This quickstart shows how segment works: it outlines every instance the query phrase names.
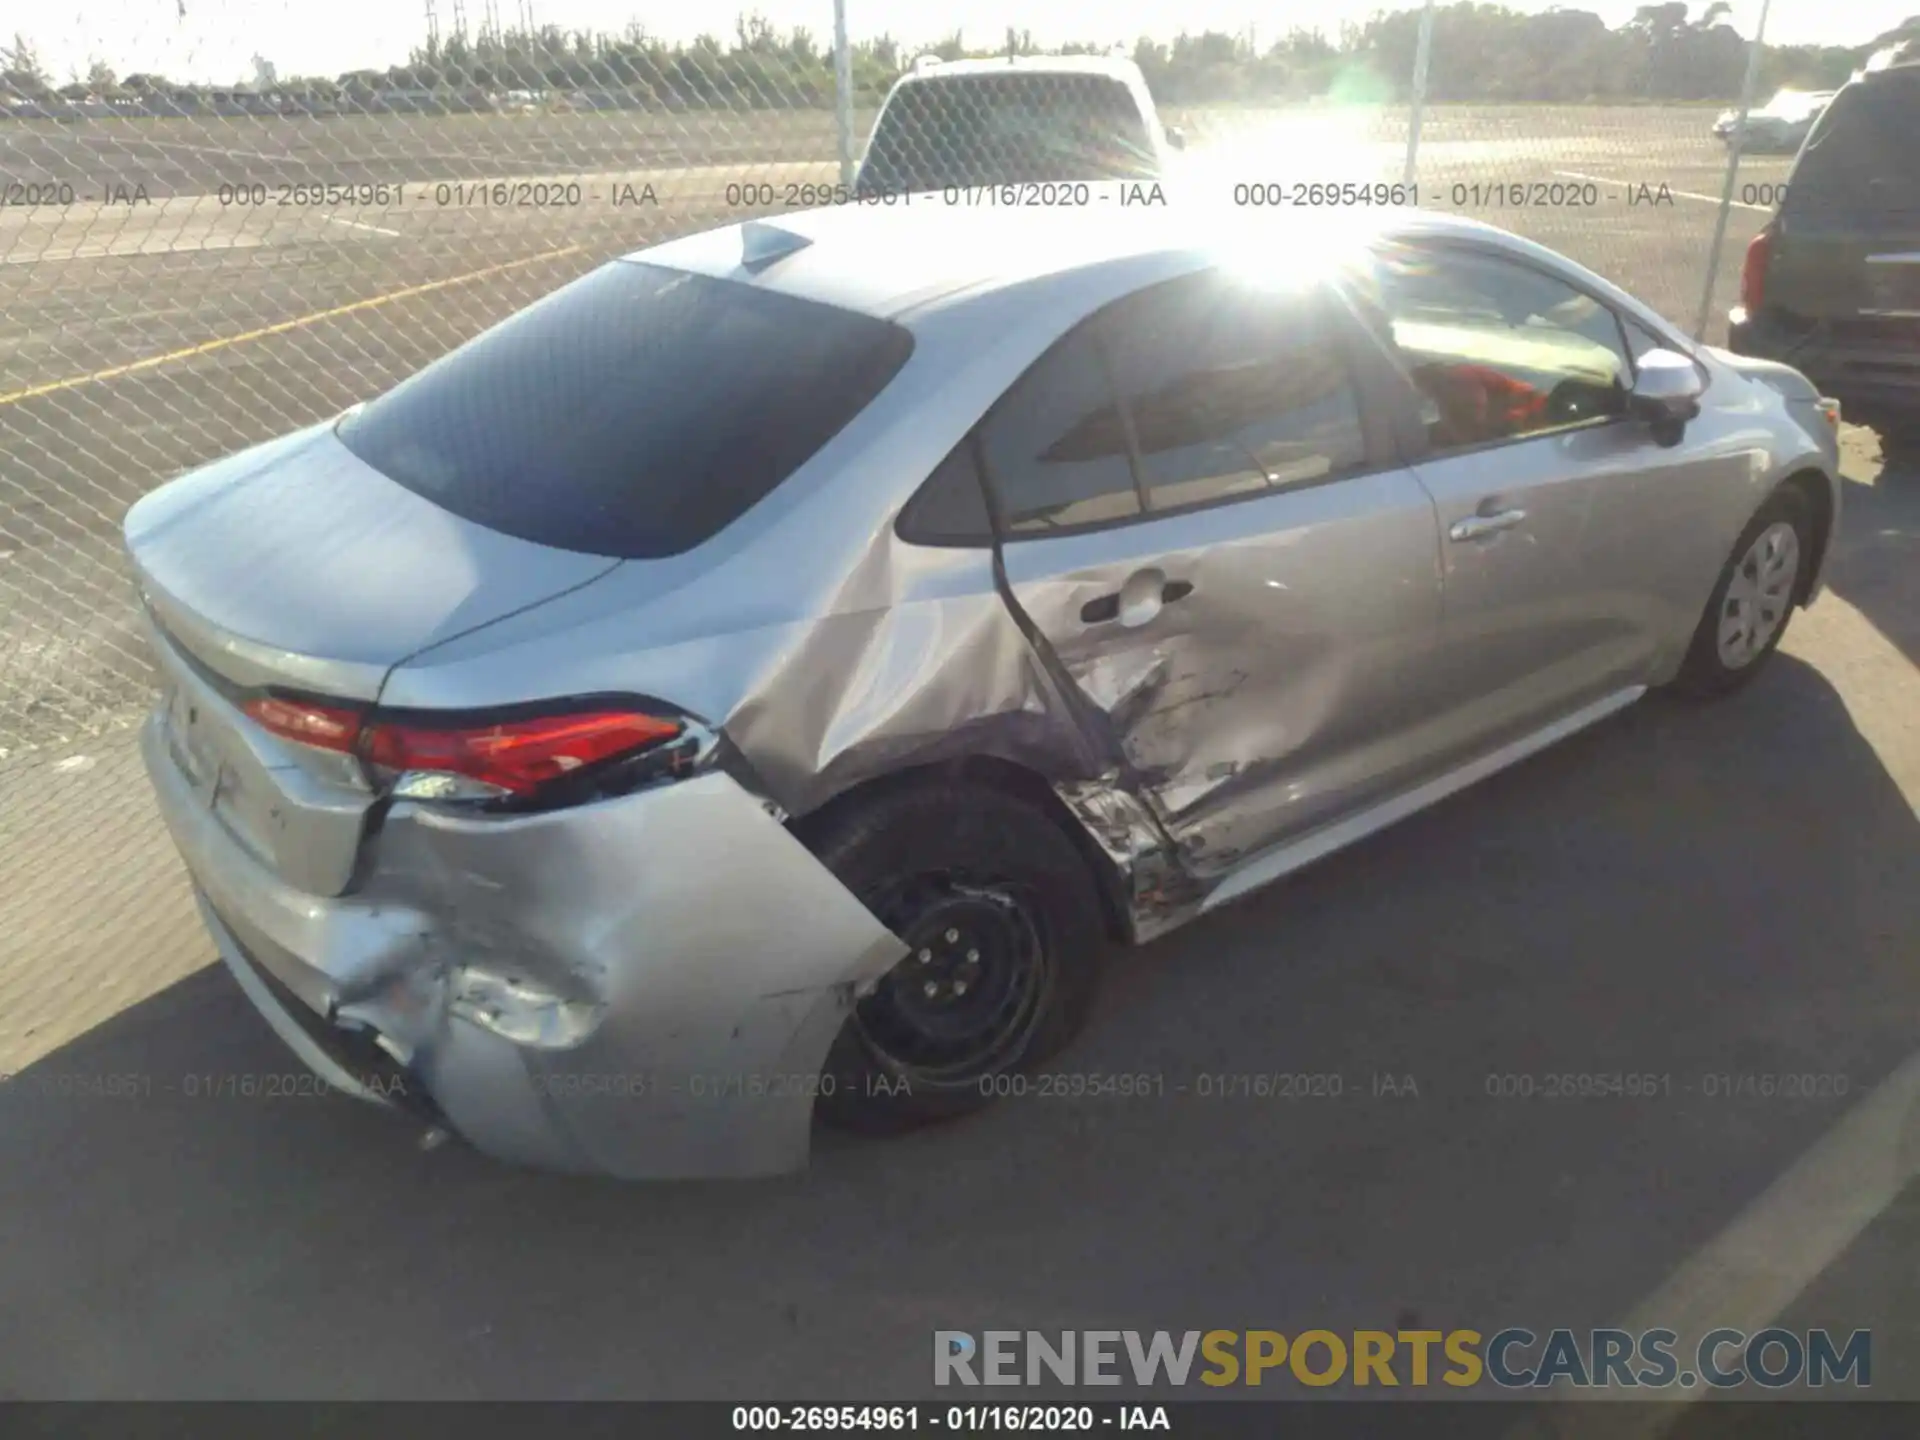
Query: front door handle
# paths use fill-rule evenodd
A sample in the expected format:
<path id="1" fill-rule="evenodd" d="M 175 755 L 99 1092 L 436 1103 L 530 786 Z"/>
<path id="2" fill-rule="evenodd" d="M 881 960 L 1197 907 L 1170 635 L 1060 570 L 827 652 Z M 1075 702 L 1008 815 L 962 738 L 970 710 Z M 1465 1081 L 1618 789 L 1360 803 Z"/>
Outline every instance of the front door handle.
<path id="1" fill-rule="evenodd" d="M 1517 508 L 1488 514 L 1477 514 L 1463 519 L 1453 524 L 1448 532 L 1450 539 L 1456 542 L 1472 542 L 1519 525 L 1527 519 L 1527 511 Z"/>

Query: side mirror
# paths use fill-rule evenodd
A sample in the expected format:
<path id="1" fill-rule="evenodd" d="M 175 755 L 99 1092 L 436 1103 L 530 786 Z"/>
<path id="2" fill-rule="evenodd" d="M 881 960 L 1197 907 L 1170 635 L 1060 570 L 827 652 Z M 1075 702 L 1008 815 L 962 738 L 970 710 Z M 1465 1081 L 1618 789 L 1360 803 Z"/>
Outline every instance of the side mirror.
<path id="1" fill-rule="evenodd" d="M 1699 415 L 1704 383 L 1694 360 L 1670 350 L 1653 350 L 1640 359 L 1634 384 L 1628 396 L 1629 416 L 1651 425 L 1656 440 L 1665 447 L 1678 444 L 1687 423 Z"/>
<path id="2" fill-rule="evenodd" d="M 1186 139 L 1183 131 L 1178 126 L 1166 126 L 1165 131 L 1165 138 L 1170 148 L 1183 151 L 1186 147 Z"/>

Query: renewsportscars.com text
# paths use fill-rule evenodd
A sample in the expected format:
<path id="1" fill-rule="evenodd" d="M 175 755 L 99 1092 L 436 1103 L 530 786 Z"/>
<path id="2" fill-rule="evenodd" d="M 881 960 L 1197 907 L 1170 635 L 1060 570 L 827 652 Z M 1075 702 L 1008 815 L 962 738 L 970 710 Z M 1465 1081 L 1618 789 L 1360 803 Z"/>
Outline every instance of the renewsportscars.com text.
<path id="1" fill-rule="evenodd" d="M 1673 1330 L 1553 1329 L 1542 1332 L 1512 1326 L 1487 1335 L 1475 1330 L 1308 1330 L 1290 1334 L 1268 1330 L 1042 1332 L 1006 1330 L 934 1331 L 934 1381 L 939 1386 L 1091 1385 L 1327 1386 L 1545 1388 L 1549 1387 L 1650 1389 L 1706 1387 L 1871 1386 L 1871 1331 L 1856 1329 L 1840 1340 L 1826 1330 L 1711 1330 L 1689 1349 Z"/>

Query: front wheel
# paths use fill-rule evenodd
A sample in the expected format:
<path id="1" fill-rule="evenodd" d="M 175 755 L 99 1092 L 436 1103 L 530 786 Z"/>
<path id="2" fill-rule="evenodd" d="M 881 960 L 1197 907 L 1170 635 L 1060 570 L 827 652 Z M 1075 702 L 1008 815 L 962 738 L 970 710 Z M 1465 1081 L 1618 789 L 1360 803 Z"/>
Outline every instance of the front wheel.
<path id="1" fill-rule="evenodd" d="M 1679 694 L 1706 699 L 1728 694 L 1748 684 L 1777 648 L 1804 587 L 1804 578 L 1813 562 L 1811 508 L 1805 495 L 1795 487 L 1782 487 L 1765 502 L 1738 539 L 1714 589 L 1673 687 Z"/>
<path id="2" fill-rule="evenodd" d="M 809 840 L 824 863 L 908 947 L 906 956 L 857 1002 L 829 1052 L 817 1113 L 829 1125 L 865 1134 L 893 1133 L 979 1109 L 992 1098 L 996 1079 L 1046 1059 L 1072 1040 L 1090 1013 L 1107 939 L 1099 897 L 1085 860 L 1060 828 L 1035 806 L 992 788 L 942 784 L 896 789 L 829 819 Z"/>

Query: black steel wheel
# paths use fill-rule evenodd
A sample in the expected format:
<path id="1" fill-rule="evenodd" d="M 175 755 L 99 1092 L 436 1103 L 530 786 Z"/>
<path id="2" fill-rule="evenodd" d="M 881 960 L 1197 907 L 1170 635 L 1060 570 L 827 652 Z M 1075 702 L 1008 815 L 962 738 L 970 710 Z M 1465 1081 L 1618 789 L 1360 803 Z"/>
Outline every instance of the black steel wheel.
<path id="1" fill-rule="evenodd" d="M 830 816 L 809 839 L 825 863 L 907 945 L 907 953 L 854 1007 L 828 1055 L 817 1113 L 831 1125 L 868 1133 L 887 1133 L 977 1110 L 1005 1089 L 1005 1077 L 1057 1053 L 1083 1025 L 1090 1011 L 1107 939 L 1097 889 L 1080 853 L 1051 817 L 1026 801 L 991 788 L 942 783 L 898 788 Z"/>

